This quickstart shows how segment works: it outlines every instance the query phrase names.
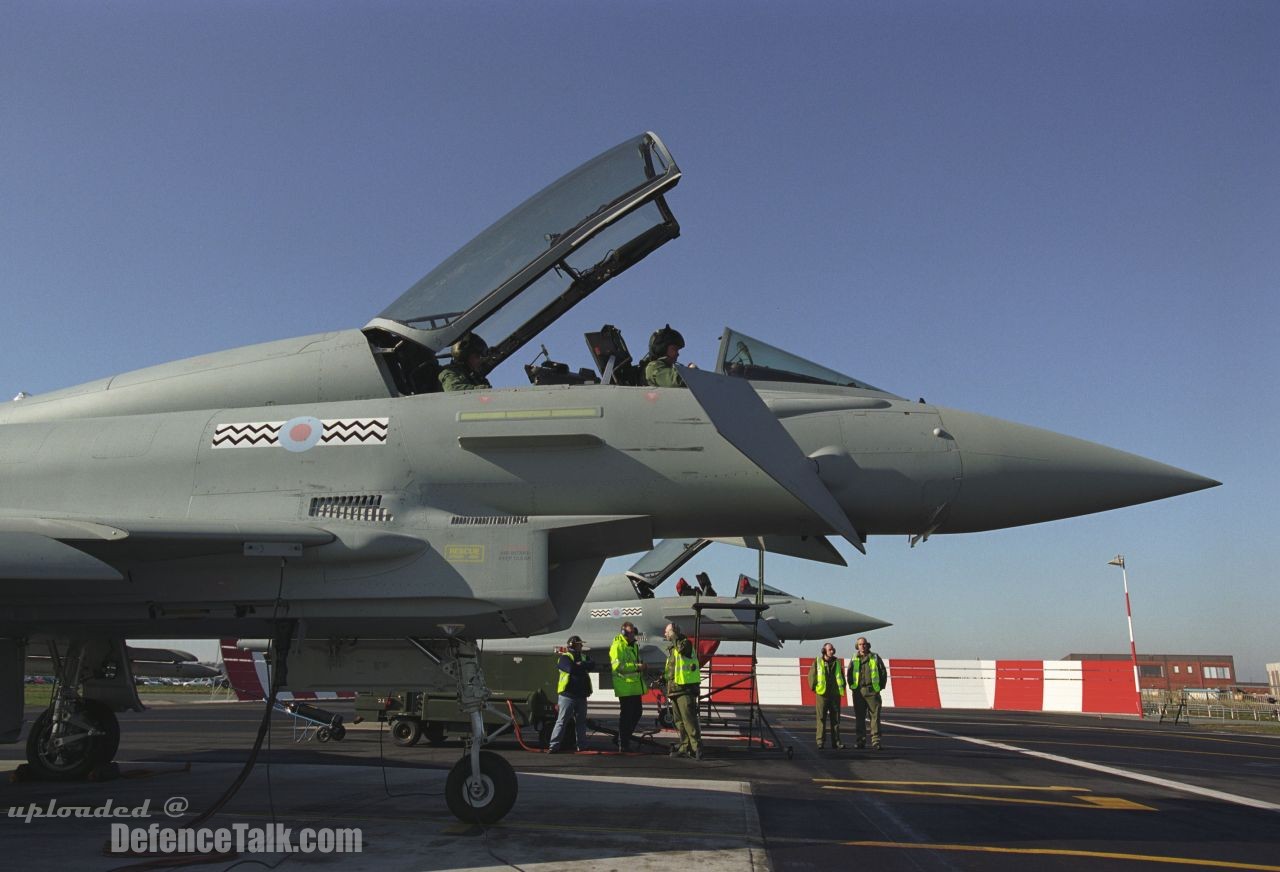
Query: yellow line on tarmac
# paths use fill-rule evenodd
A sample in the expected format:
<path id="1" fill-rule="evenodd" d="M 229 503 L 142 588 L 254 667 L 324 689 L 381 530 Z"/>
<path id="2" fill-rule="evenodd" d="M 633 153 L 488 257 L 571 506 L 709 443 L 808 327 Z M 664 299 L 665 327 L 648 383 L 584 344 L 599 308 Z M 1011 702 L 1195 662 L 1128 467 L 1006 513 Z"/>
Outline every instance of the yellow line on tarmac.
<path id="1" fill-rule="evenodd" d="M 1155 811 L 1152 807 L 1120 798 L 1106 797 L 1078 797 L 1082 802 L 1072 802 L 987 796 L 983 795 L 934 791 L 921 791 L 878 788 L 864 788 L 840 785 L 826 785 L 821 789 L 887 794 L 922 796 L 1016 804 L 1023 804 L 1081 809 L 1138 810 Z"/>
<path id="2" fill-rule="evenodd" d="M 993 784 L 950 782 L 876 780 L 855 779 L 818 778 L 812 780 L 816 783 L 883 785 L 985 788 L 1003 790 L 1071 792 L 1090 792 L 1091 788 L 1064 786 L 1025 786 L 1006 784 Z"/>
<path id="3" fill-rule="evenodd" d="M 995 846 L 952 844 L 911 843 L 880 841 L 846 841 L 838 844 L 853 847 L 872 847 L 943 851 L 1073 857 L 1122 860 L 1180 865 L 1249 870 L 1260 872 L 1280 872 L 1280 866 L 1210 859 L 1156 855 L 1046 848 L 1011 848 Z"/>

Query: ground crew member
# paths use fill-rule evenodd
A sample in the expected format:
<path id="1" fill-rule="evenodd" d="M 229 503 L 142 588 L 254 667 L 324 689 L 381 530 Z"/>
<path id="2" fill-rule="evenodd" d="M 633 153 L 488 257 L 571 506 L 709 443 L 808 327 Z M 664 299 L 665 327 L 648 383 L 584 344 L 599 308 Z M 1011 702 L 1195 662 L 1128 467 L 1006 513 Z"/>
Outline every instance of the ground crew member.
<path id="1" fill-rule="evenodd" d="M 668 324 L 652 334 L 649 343 L 649 353 L 650 361 L 646 364 L 644 372 L 645 382 L 648 386 L 663 387 L 687 387 L 676 366 L 679 352 L 685 345 L 682 335 Z"/>
<path id="2" fill-rule="evenodd" d="M 641 718 L 643 706 L 642 698 L 645 691 L 643 676 L 644 665 L 640 658 L 638 646 L 636 642 L 637 628 L 631 621 L 622 623 L 619 634 L 613 640 L 610 649 L 610 658 L 613 689 L 619 705 L 618 749 L 623 752 L 629 751 L 635 727 Z"/>
<path id="3" fill-rule="evenodd" d="M 871 651 L 868 641 L 863 637 L 856 640 L 857 655 L 851 659 L 848 671 L 848 686 L 852 691 L 855 712 L 856 748 L 865 748 L 867 730 L 865 722 L 869 714 L 871 743 L 874 750 L 882 750 L 880 726 L 881 692 L 887 686 L 889 678 L 888 672 L 880 656 Z"/>
<path id="4" fill-rule="evenodd" d="M 702 747 L 698 717 L 698 704 L 700 688 L 701 671 L 692 642 L 681 631 L 679 625 L 670 622 L 664 630 L 664 637 L 670 644 L 664 671 L 667 697 L 671 700 L 673 718 L 680 737 L 680 743 L 670 751 L 672 756 L 702 759 Z"/>
<path id="5" fill-rule="evenodd" d="M 583 641 L 580 636 L 574 635 L 568 639 L 566 652 L 560 656 L 557 666 L 559 675 L 557 691 L 558 715 L 548 745 L 548 753 L 555 753 L 559 751 L 566 723 L 571 718 L 575 720 L 577 750 L 584 750 L 586 742 L 587 720 L 587 699 L 592 692 L 592 684 L 589 672 L 593 664 L 582 652 Z"/>
<path id="6" fill-rule="evenodd" d="M 466 333 L 451 346 L 452 364 L 442 369 L 439 374 L 439 379 L 442 389 L 447 392 L 486 389 L 493 387 L 480 372 L 484 355 L 488 352 L 488 347 L 482 338 L 472 333 Z"/>
<path id="7" fill-rule="evenodd" d="M 840 739 L 840 707 L 846 693 L 846 683 L 843 665 L 840 659 L 836 657 L 834 644 L 828 642 L 824 646 L 820 655 L 810 667 L 808 678 L 810 688 L 814 691 L 816 700 L 816 744 L 818 749 L 824 749 L 826 728 L 829 721 L 833 749 L 845 749 Z"/>

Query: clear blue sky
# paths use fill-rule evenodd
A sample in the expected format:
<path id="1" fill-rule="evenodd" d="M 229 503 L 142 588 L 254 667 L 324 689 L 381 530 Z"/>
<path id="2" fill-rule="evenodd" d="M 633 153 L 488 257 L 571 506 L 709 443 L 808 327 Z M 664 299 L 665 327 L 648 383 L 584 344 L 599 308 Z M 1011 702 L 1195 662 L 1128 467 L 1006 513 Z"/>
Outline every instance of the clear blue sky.
<path id="1" fill-rule="evenodd" d="M 1017 530 L 935 539 L 910 551 L 903 539 L 876 539 L 843 570 L 771 557 L 768 580 L 797 593 L 863 610 L 896 623 L 871 638 L 886 656 L 1058 658 L 1069 652 L 1127 649 L 1119 571 L 1105 562 L 1120 550 L 1128 556 L 1139 650 L 1234 653 L 1242 679 L 1264 679 L 1263 663 L 1279 660 L 1277 393 L 1280 362 L 1280 5 L 1273 2 L 875 3 L 334 3 L 0 2 L 0 390 L 41 392 L 191 354 L 328 329 L 359 326 L 497 215 L 580 161 L 646 128 L 660 133 L 686 174 L 670 198 L 684 235 L 583 305 L 547 342 L 557 358 L 588 365 L 580 333 L 609 320 L 638 341 L 668 318 L 685 332 L 685 359 L 709 363 L 725 323 L 896 392 L 1089 438 L 1222 480 L 1224 487 L 1147 506 Z M 754 554 L 721 547 L 697 566 L 720 578 L 754 567 Z M 524 377 L 510 364 L 496 378 L 511 385 Z"/>

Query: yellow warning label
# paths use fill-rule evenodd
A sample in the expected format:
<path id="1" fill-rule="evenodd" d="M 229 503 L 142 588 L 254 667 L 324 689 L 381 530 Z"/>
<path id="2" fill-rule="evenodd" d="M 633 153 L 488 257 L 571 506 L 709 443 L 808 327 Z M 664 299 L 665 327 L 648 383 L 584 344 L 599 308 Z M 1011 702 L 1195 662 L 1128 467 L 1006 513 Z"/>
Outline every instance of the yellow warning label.
<path id="1" fill-rule="evenodd" d="M 455 563 L 483 563 L 485 559 L 485 545 L 447 545 L 445 556 L 447 561 Z"/>

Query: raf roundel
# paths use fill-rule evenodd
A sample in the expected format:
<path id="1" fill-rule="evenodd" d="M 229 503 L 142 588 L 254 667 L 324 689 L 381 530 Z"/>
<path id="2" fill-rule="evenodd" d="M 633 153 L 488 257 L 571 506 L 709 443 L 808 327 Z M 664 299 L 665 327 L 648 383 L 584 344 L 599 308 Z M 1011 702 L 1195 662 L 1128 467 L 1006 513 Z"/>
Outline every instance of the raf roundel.
<path id="1" fill-rule="evenodd" d="M 287 450 L 294 452 L 303 452 L 318 444 L 323 433 L 324 424 L 319 419 L 309 416 L 300 416 L 286 421 L 281 426 L 278 438 L 279 444 Z"/>

